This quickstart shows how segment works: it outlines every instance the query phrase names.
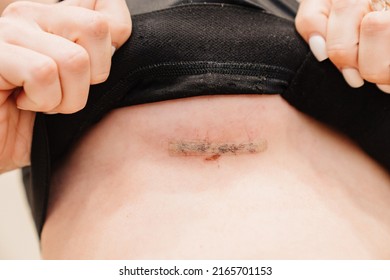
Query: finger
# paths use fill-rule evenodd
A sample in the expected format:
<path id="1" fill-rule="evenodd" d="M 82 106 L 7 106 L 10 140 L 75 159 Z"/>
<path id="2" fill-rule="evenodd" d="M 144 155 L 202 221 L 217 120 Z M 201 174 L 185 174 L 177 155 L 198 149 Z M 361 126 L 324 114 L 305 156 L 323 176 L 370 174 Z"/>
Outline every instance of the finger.
<path id="1" fill-rule="evenodd" d="M 12 92 L 12 90 L 2 90 L 0 86 L 0 106 L 5 103 L 5 102 L 8 98 L 9 96 Z M 2 77 L 0 77 L 0 81 L 1 79 L 2 81 Z M 1 84 L 1 81 L 0 82 Z"/>
<path id="2" fill-rule="evenodd" d="M 301 36 L 308 42 L 311 49 L 316 58 L 320 61 L 322 61 L 328 58 L 325 41 L 326 36 L 327 32 L 327 23 L 331 5 L 330 0 L 305 0 L 301 2 L 295 21 L 296 27 Z"/>
<path id="3" fill-rule="evenodd" d="M 362 19 L 359 52 L 359 69 L 364 79 L 373 83 L 384 84 L 390 84 L 390 12 L 371 12 Z"/>
<path id="4" fill-rule="evenodd" d="M 90 82 L 90 65 L 89 56 L 84 48 L 66 39 L 56 35 L 44 32 L 39 29 L 29 27 L 22 24 L 13 24 L 13 32 L 3 33 L 0 30 L 0 35 L 3 39 L 13 43 L 13 44 L 42 54 L 54 60 L 61 84 L 61 91 L 60 100 L 52 110 L 61 113 L 72 113 L 80 110 L 86 105 Z"/>
<path id="5" fill-rule="evenodd" d="M 87 9 L 74 7 L 69 7 L 65 8 L 60 8 L 57 15 L 61 20 L 54 17 L 49 17 L 39 23 L 43 26 L 51 27 L 54 33 L 64 37 L 78 44 L 87 50 L 90 58 L 91 80 L 91 84 L 95 84 L 103 82 L 107 79 L 110 72 L 112 52 L 112 46 L 110 30 L 108 21 L 103 16 L 96 12 Z M 71 21 L 66 30 L 61 27 Z M 72 19 L 73 15 L 77 20 Z"/>
<path id="6" fill-rule="evenodd" d="M 61 82 L 62 98 L 60 104 L 55 108 L 52 111 L 60 113 L 74 113 L 84 108 L 87 102 L 90 84 L 90 59 L 86 50 L 82 47 L 74 43 L 59 36 L 47 33 L 37 34 L 29 33 L 36 38 L 40 38 L 39 43 L 35 45 L 30 42 L 26 42 L 28 47 L 52 58 L 56 63 Z M 61 49 L 57 47 L 61 45 Z"/>
<path id="7" fill-rule="evenodd" d="M 353 87 L 358 87 L 362 86 L 364 82 L 358 71 L 358 51 L 360 24 L 364 15 L 368 13 L 370 9 L 368 1 L 356 0 L 333 0 L 333 3 L 329 17 L 326 41 L 329 58 L 342 72 L 347 82 Z"/>
<path id="8" fill-rule="evenodd" d="M 107 21 L 109 22 L 109 26 L 111 35 L 112 44 L 116 49 L 120 47 L 123 43 L 127 41 L 131 34 L 132 23 L 131 20 L 130 13 L 125 0 L 116 0 L 112 1 L 102 0 L 67 0 L 61 3 L 62 5 L 73 6 L 80 6 L 91 10 L 95 10 L 105 16 Z"/>
<path id="9" fill-rule="evenodd" d="M 16 101 L 17 105 L 20 109 L 34 111 L 49 111 L 56 107 L 60 102 L 61 98 L 61 88 L 55 61 L 48 57 L 34 51 L 17 46 L 2 43 L 0 46 L 0 74 L 2 82 L 0 86 L 6 86 L 0 89 L 9 89 L 12 84 L 14 88 L 19 87 L 23 87 L 24 91 L 18 96 Z"/>
<path id="10" fill-rule="evenodd" d="M 90 58 L 90 66 L 91 72 L 90 83 L 94 84 L 102 82 L 106 80 L 110 72 L 112 51 L 111 38 L 109 30 L 109 25 L 106 19 L 100 13 L 80 7 L 52 5 L 45 5 L 36 3 L 22 2 L 13 4 L 12 3 L 11 8 L 7 8 L 5 12 L 7 17 L 13 18 L 21 14 L 26 18 L 37 23 L 36 29 L 40 28 L 46 32 L 58 35 L 78 44 L 87 50 Z"/>
<path id="11" fill-rule="evenodd" d="M 386 84 L 388 85 L 384 84 L 377 84 L 377 87 L 382 91 L 386 93 L 390 94 L 390 85 Z"/>
<path id="12" fill-rule="evenodd" d="M 95 10 L 100 12 L 105 15 L 110 23 L 110 30 L 112 38 L 112 43 L 115 48 L 118 48 L 124 44 L 129 38 L 131 34 L 132 24 L 129 10 L 127 6 L 126 1 L 122 0 L 112 1 L 101 0 L 97 0 Z"/>
<path id="13" fill-rule="evenodd" d="M 98 13 L 87 9 L 75 7 L 56 7 L 51 16 L 41 17 L 37 20 L 40 26 L 45 30 L 63 37 L 75 42 L 85 48 L 89 55 L 90 63 L 90 84 L 96 84 L 105 81 L 108 77 L 111 67 L 112 45 L 109 25 L 106 19 Z"/>

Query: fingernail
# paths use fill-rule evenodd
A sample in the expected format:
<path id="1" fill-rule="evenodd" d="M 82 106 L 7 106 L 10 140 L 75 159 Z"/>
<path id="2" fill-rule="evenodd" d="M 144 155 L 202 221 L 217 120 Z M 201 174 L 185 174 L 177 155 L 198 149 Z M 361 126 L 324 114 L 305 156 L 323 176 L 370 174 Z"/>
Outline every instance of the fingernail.
<path id="1" fill-rule="evenodd" d="M 112 47 L 112 56 L 115 54 L 116 50 L 116 49 L 113 45 Z"/>
<path id="2" fill-rule="evenodd" d="M 356 88 L 363 86 L 364 82 L 364 81 L 360 75 L 360 74 L 357 69 L 353 68 L 345 68 L 341 70 L 345 80 L 351 87 Z"/>
<path id="3" fill-rule="evenodd" d="M 382 91 L 388 94 L 390 94 L 390 85 L 378 84 L 377 87 Z"/>
<path id="4" fill-rule="evenodd" d="M 309 45 L 312 52 L 318 61 L 323 61 L 328 58 L 327 52 L 325 39 L 320 35 L 312 35 L 309 39 Z"/>

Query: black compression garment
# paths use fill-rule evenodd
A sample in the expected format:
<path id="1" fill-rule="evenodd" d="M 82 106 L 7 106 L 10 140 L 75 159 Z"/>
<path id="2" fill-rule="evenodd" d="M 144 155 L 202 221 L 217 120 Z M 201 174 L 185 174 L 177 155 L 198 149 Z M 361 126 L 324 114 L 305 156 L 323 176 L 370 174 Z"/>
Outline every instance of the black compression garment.
<path id="1" fill-rule="evenodd" d="M 110 77 L 105 83 L 91 87 L 88 104 L 82 111 L 71 115 L 51 115 L 37 114 L 33 137 L 31 173 L 26 169 L 25 183 L 27 194 L 37 228 L 40 234 L 45 219 L 51 173 L 53 167 L 88 128 L 102 118 L 108 111 L 125 106 L 203 95 L 226 94 L 280 94 L 294 107 L 348 135 L 372 157 L 390 171 L 390 96 L 379 91 L 374 85 L 367 83 L 362 88 L 352 89 L 347 85 L 337 69 L 328 61 L 321 63 L 317 62 L 305 43 L 295 31 L 293 20 L 297 7 L 296 0 L 216 0 L 212 1 L 132 0 L 128 2 L 133 15 L 133 31 L 130 39 L 114 56 Z"/>

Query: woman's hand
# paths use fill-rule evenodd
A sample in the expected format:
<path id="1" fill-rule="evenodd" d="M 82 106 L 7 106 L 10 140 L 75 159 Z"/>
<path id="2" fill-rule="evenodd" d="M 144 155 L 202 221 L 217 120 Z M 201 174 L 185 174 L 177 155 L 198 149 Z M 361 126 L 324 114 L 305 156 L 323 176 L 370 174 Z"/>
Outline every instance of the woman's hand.
<path id="1" fill-rule="evenodd" d="M 113 48 L 118 48 L 129 38 L 131 31 L 131 21 L 127 6 L 124 0 L 68 0 L 53 5 L 28 2 L 16 2 L 5 9 L 0 20 L 0 173 L 24 166 L 29 164 L 30 150 L 35 112 L 58 113 L 73 113 L 82 109 L 86 103 L 90 84 L 100 83 L 106 80 L 110 71 Z"/>
<path id="2" fill-rule="evenodd" d="M 377 84 L 380 89 L 385 92 L 390 93 L 390 12 L 386 11 L 372 11 L 369 0 L 302 0 L 296 19 L 296 26 L 298 31 L 301 35 L 309 44 L 314 54 L 319 61 L 329 58 L 341 71 L 349 85 L 353 87 L 359 87 L 363 85 L 365 80 Z"/>

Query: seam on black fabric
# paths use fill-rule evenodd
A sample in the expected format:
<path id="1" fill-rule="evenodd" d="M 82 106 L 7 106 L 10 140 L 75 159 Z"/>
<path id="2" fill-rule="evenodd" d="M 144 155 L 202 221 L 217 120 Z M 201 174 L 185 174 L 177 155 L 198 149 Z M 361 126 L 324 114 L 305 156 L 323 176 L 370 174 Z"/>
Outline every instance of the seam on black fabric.
<path id="1" fill-rule="evenodd" d="M 160 69 L 174 67 L 178 69 L 175 69 L 181 73 L 172 73 L 164 71 L 161 72 L 161 75 L 167 76 L 182 75 L 195 75 L 200 73 L 204 73 L 204 71 L 212 71 L 209 73 L 218 73 L 239 75 L 252 76 L 259 76 L 259 73 L 257 72 L 265 69 L 270 70 L 279 70 L 284 72 L 293 74 L 295 72 L 284 67 L 265 64 L 259 63 L 250 63 L 228 62 L 192 61 L 184 62 L 168 62 L 155 64 L 141 67 L 134 70 L 129 74 L 129 76 L 137 74 L 144 71 L 159 71 Z M 234 70 L 231 70 L 233 66 Z"/>
<path id="2" fill-rule="evenodd" d="M 138 75 L 144 71 L 150 71 L 153 69 L 161 68 L 165 66 L 170 66 L 179 65 L 183 67 L 186 66 L 191 65 L 191 62 L 181 63 L 165 63 L 146 66 L 136 69 L 126 75 L 120 79 L 118 83 L 104 94 L 103 94 L 98 103 L 94 104 L 94 106 L 89 110 L 93 114 L 100 113 L 97 107 L 100 107 L 100 104 L 108 97 L 113 97 L 112 92 L 123 92 L 122 88 L 131 88 L 133 80 L 130 78 L 133 76 Z M 271 66 L 264 64 L 236 63 L 240 71 L 242 71 L 246 68 L 244 66 L 257 68 L 257 69 L 266 67 L 282 70 L 290 73 L 294 72 L 286 68 Z M 164 75 L 169 76 L 175 76 L 180 73 L 171 73 L 165 72 Z M 213 72 L 209 70 L 211 69 L 208 69 L 207 73 L 220 73 L 216 67 Z M 121 100 L 116 100 L 113 98 L 111 103 L 111 107 L 115 103 L 119 102 Z M 237 71 L 233 70 L 228 74 L 240 75 Z M 195 72 L 189 72 L 184 75 L 191 75 L 198 74 Z M 258 77 L 259 75 L 252 73 L 250 76 Z M 241 74 L 242 75 L 248 76 L 248 73 L 241 72 Z M 193 64 L 200 64 L 203 62 L 194 62 Z M 281 82 L 288 83 L 284 80 L 280 79 Z M 82 131 L 85 126 L 81 125 Z M 227 65 L 230 63 L 222 63 Z M 253 71 L 251 68 L 249 71 Z M 180 75 L 183 75 L 181 72 Z M 208 64 L 211 62 L 207 62 Z"/>

